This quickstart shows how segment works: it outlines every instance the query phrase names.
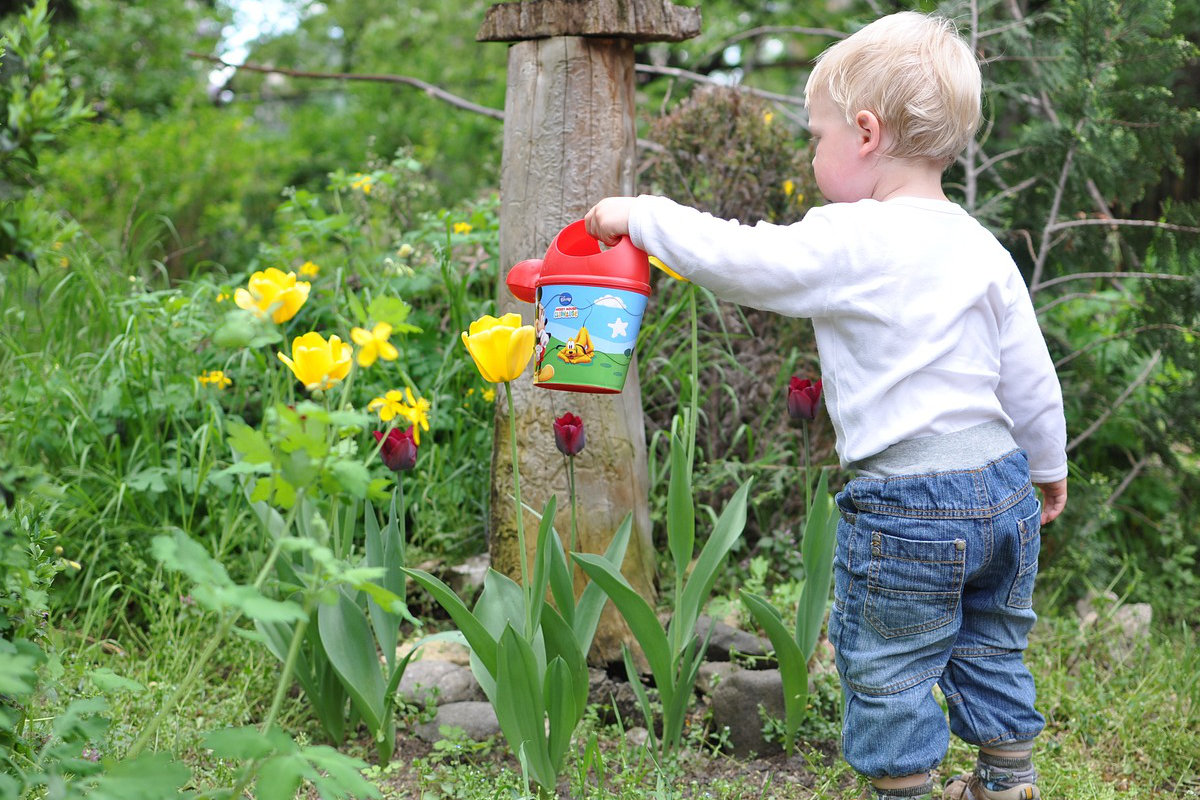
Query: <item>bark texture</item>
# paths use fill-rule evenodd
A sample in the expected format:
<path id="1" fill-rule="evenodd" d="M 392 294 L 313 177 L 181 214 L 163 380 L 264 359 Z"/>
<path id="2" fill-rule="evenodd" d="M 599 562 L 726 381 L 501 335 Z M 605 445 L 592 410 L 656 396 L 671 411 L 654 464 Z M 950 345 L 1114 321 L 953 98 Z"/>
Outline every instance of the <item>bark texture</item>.
<path id="1" fill-rule="evenodd" d="M 477 35 L 477 41 L 513 41 L 560 36 L 585 36 L 618 37 L 638 41 L 683 41 L 700 33 L 700 8 L 679 7 L 666 0 L 527 0 L 523 2 L 501 3 L 490 8 Z"/>

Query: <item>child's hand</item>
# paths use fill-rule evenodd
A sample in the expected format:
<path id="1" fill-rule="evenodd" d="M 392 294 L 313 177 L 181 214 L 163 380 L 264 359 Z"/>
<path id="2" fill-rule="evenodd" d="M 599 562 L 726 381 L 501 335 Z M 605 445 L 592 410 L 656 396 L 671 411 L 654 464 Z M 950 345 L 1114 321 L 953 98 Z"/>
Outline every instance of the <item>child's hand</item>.
<path id="1" fill-rule="evenodd" d="M 1045 525 L 1054 520 L 1064 510 L 1067 500 L 1067 479 L 1049 483 L 1042 483 L 1036 484 L 1042 493 L 1043 507 L 1040 524 Z"/>
<path id="2" fill-rule="evenodd" d="M 584 217 L 585 227 L 589 234 L 608 246 L 616 245 L 621 237 L 629 235 L 629 216 L 634 197 L 610 197 L 602 200 L 592 207 Z"/>

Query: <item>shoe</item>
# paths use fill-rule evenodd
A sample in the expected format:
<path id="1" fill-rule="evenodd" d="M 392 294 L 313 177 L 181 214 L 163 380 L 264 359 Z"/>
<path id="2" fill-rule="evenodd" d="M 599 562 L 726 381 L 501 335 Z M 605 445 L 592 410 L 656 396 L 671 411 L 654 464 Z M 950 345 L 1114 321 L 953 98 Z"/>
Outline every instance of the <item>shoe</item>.
<path id="1" fill-rule="evenodd" d="M 952 777 L 943 788 L 943 800 L 1040 800 L 1040 791 L 1034 783 L 1022 783 L 1009 787 L 993 784 L 991 788 L 974 772 Z"/>

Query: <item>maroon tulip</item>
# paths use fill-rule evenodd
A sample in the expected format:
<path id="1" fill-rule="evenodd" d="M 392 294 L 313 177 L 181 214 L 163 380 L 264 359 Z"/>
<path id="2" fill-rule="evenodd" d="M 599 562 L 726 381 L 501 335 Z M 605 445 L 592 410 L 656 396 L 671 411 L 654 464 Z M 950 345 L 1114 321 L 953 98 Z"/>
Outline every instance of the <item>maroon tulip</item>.
<path id="1" fill-rule="evenodd" d="M 383 441 L 380 454 L 386 466 L 396 472 L 411 470 L 416 463 L 418 447 L 415 441 L 413 428 L 410 426 L 405 432 L 395 428 L 391 429 L 386 436 L 380 431 L 373 431 L 376 441 Z"/>
<path id="2" fill-rule="evenodd" d="M 822 391 L 822 381 L 819 379 L 814 383 L 809 380 L 794 376 L 789 380 L 787 399 L 787 406 L 790 417 L 795 421 L 815 419 L 819 407 Z"/>
<path id="3" fill-rule="evenodd" d="M 553 425 L 556 447 L 566 456 L 573 457 L 583 450 L 586 442 L 583 420 L 575 414 L 568 412 L 554 420 Z"/>

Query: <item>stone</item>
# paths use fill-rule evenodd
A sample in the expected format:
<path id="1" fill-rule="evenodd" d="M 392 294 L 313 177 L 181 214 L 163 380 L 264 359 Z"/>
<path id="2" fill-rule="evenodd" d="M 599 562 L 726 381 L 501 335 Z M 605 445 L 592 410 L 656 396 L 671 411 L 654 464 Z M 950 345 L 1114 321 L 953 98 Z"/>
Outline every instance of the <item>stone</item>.
<path id="1" fill-rule="evenodd" d="M 723 661 L 731 661 L 734 653 L 752 657 L 761 657 L 769 652 L 769 644 L 762 638 L 705 615 L 700 615 L 697 620 L 696 633 L 702 644 L 706 636 L 709 636 L 708 645 L 706 652 L 706 660 L 714 662 Z"/>
<path id="2" fill-rule="evenodd" d="M 639 702 L 631 684 L 624 680 L 614 680 L 606 671 L 596 668 L 589 668 L 589 682 L 588 705 L 598 707 L 601 721 L 608 724 L 620 723 L 627 728 L 632 725 L 640 725 L 645 723 Z"/>
<path id="3" fill-rule="evenodd" d="M 1093 592 L 1076 602 L 1076 612 L 1080 619 L 1081 630 L 1095 629 L 1106 644 L 1113 660 L 1122 661 L 1130 657 L 1139 646 L 1145 646 L 1149 637 L 1152 618 L 1152 607 L 1147 603 L 1123 604 L 1113 592 L 1107 592 L 1101 594 Z"/>
<path id="4" fill-rule="evenodd" d="M 409 702 L 422 705 L 432 702 L 438 705 L 442 705 L 466 701 L 479 701 L 485 699 L 481 688 L 470 669 L 450 662 L 433 660 L 421 660 L 410 662 L 398 685 L 398 694 Z"/>
<path id="5" fill-rule="evenodd" d="M 438 707 L 435 718 L 428 722 L 417 725 L 414 729 L 415 734 L 423 740 L 432 743 L 446 738 L 441 732 L 441 728 L 445 727 L 461 729 L 468 738 L 475 741 L 483 741 L 500 734 L 500 727 L 494 711 L 490 703 L 485 701 L 466 701 L 446 704 Z"/>
<path id="6" fill-rule="evenodd" d="M 785 714 L 781 674 L 778 669 L 762 670 L 737 669 L 720 682 L 712 693 L 711 701 L 714 727 L 717 731 L 726 730 L 731 754 L 739 758 L 762 757 L 782 752 L 782 742 L 778 737 L 769 743 L 763 735 L 764 714 L 782 721 Z"/>
<path id="7" fill-rule="evenodd" d="M 703 662 L 699 668 L 696 683 L 696 689 L 702 695 L 710 695 L 721 682 L 739 668 L 729 661 L 718 661 L 716 662 Z"/>

